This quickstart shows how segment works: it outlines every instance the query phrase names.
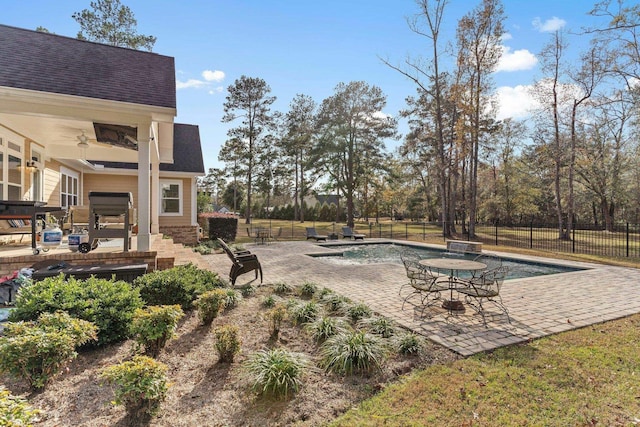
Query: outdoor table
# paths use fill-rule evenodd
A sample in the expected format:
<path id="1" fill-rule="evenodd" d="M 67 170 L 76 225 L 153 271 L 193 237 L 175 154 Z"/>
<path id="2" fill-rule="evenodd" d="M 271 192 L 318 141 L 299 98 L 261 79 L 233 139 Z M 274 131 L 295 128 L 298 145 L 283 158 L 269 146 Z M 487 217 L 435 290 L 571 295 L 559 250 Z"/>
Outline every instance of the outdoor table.
<path id="1" fill-rule="evenodd" d="M 255 235 L 255 239 L 256 245 L 260 240 L 261 244 L 265 244 L 265 240 L 268 241 L 271 237 L 271 235 L 269 229 L 266 229 L 260 228 L 256 230 Z"/>
<path id="2" fill-rule="evenodd" d="M 31 245 L 34 256 L 39 253 L 39 249 L 37 247 L 37 235 L 36 224 L 38 217 L 43 217 L 46 213 L 53 212 L 63 212 L 66 208 L 58 207 L 48 207 L 46 202 L 36 201 L 12 200 L 0 200 L 0 218 L 5 219 L 27 219 L 31 221 Z"/>
<path id="3" fill-rule="evenodd" d="M 433 258 L 418 261 L 420 264 L 439 271 L 444 270 L 449 270 L 448 282 L 449 280 L 450 300 L 444 300 L 442 307 L 450 311 L 460 311 L 464 310 L 464 306 L 461 300 L 453 298 L 457 276 L 457 271 L 474 271 L 483 270 L 487 268 L 486 264 L 477 261 L 455 258 Z"/>

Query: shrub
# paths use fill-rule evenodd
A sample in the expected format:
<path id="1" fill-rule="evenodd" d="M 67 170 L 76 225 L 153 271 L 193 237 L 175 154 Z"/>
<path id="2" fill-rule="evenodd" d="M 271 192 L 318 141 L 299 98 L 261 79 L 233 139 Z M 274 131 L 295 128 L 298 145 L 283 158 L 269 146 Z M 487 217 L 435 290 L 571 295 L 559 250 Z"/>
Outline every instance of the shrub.
<path id="1" fill-rule="evenodd" d="M 6 324 L 3 332 L 5 336 L 9 337 L 28 333 L 30 328 L 37 327 L 45 331 L 60 332 L 65 332 L 74 340 L 75 346 L 80 346 L 90 341 L 95 341 L 97 338 L 97 328 L 93 323 L 72 317 L 67 312 L 61 311 L 57 311 L 54 313 L 42 313 L 36 322 L 26 322 L 12 323 L 10 322 Z"/>
<path id="2" fill-rule="evenodd" d="M 15 427 L 22 426 L 31 427 L 37 416 L 41 411 L 30 407 L 27 400 L 21 397 L 12 395 L 4 386 L 0 386 L 0 425 L 10 427 Z"/>
<path id="3" fill-rule="evenodd" d="M 346 325 L 343 320 L 332 317 L 325 316 L 307 325 L 307 329 L 311 332 L 313 338 L 317 343 L 322 342 L 338 333 L 346 331 Z"/>
<path id="4" fill-rule="evenodd" d="M 405 355 L 411 355 L 418 354 L 422 348 L 422 343 L 417 335 L 411 332 L 407 332 L 399 337 L 396 342 L 396 348 L 399 353 Z"/>
<path id="5" fill-rule="evenodd" d="M 175 334 L 178 322 L 184 315 L 184 313 L 178 304 L 171 306 L 151 306 L 141 309 L 136 310 L 131 327 L 131 331 L 134 339 L 140 347 L 144 348 L 145 353 L 153 357 L 157 357 L 161 350 L 166 344 Z"/>
<path id="6" fill-rule="evenodd" d="M 321 366 L 328 372 L 332 372 L 341 374 L 368 373 L 375 369 L 379 369 L 385 357 L 385 349 L 381 342 L 377 337 L 362 331 L 352 331 L 354 332 L 339 333 L 326 340 L 321 349 Z"/>
<path id="7" fill-rule="evenodd" d="M 293 292 L 294 288 L 290 285 L 283 282 L 279 282 L 275 284 L 274 285 L 274 292 L 279 295 L 289 294 Z"/>
<path id="8" fill-rule="evenodd" d="M 382 317 L 373 317 L 371 318 L 366 318 L 361 320 L 358 325 L 367 329 L 370 333 L 381 336 L 383 338 L 388 338 L 392 336 L 395 332 L 395 328 L 393 324 L 389 319 Z"/>
<path id="9" fill-rule="evenodd" d="M 370 308 L 366 304 L 361 303 L 350 306 L 347 310 L 347 314 L 353 322 L 357 322 L 364 318 L 370 317 L 372 312 Z"/>
<path id="10" fill-rule="evenodd" d="M 240 291 L 242 296 L 244 297 L 248 297 L 254 295 L 256 291 L 256 288 L 250 284 L 247 284 L 240 287 Z"/>
<path id="11" fill-rule="evenodd" d="M 241 294 L 236 291 L 232 289 L 228 289 L 227 291 L 226 289 L 226 296 L 224 309 L 229 309 L 237 307 L 242 298 Z"/>
<path id="12" fill-rule="evenodd" d="M 312 298 L 316 292 L 317 290 L 317 285 L 313 283 L 309 282 L 304 282 L 301 286 L 299 290 L 301 296 L 305 298 Z"/>
<path id="13" fill-rule="evenodd" d="M 270 350 L 262 350 L 252 354 L 245 363 L 244 367 L 252 377 L 253 389 L 259 393 L 265 395 L 270 395 L 277 398 L 288 397 L 290 393 L 294 393 L 299 390 L 301 383 L 301 377 L 307 364 L 305 357 L 300 354 L 292 353 L 283 349 L 274 349 Z"/>
<path id="14" fill-rule="evenodd" d="M 272 295 L 268 295 L 270 296 L 265 296 L 262 301 L 262 306 L 267 307 L 265 308 L 270 308 L 275 306 L 276 300 L 274 296 Z"/>
<path id="15" fill-rule="evenodd" d="M 199 295 L 207 291 L 217 288 L 222 287 L 223 283 L 216 273 L 206 270 L 200 269 L 191 264 L 187 264 L 174 267 L 170 269 L 148 273 L 135 279 L 133 285 L 138 289 L 143 300 L 149 305 L 172 305 L 179 304 L 184 311 L 193 308 L 193 304 Z"/>
<path id="16" fill-rule="evenodd" d="M 210 325 L 212 322 L 225 307 L 227 296 L 227 292 L 223 289 L 216 289 L 205 292 L 199 296 L 195 303 L 198 310 L 198 315 L 201 322 L 205 325 Z"/>
<path id="17" fill-rule="evenodd" d="M 61 310 L 68 312 L 71 316 L 91 322 L 98 327 L 98 339 L 95 345 L 102 345 L 123 340 L 129 337 L 129 329 L 135 310 L 143 306 L 139 293 L 126 282 L 103 279 L 92 277 L 85 280 L 78 280 L 72 277 L 66 279 L 62 274 L 56 277 L 49 278 L 23 286 L 17 296 L 15 309 L 10 313 L 9 321 L 21 321 L 36 320 L 41 313 L 51 313 Z"/>
<path id="18" fill-rule="evenodd" d="M 150 416 L 157 414 L 161 402 L 165 399 L 168 386 L 166 376 L 167 366 L 149 357 L 137 355 L 132 360 L 108 367 L 101 374 L 101 378 L 116 386 L 114 404 L 124 405 L 132 425 L 143 425 Z"/>
<path id="19" fill-rule="evenodd" d="M 326 287 L 323 287 L 319 294 L 319 298 L 321 299 L 325 299 L 328 295 L 334 294 L 334 291 Z"/>
<path id="20" fill-rule="evenodd" d="M 346 314 L 349 304 L 350 300 L 344 296 L 338 295 L 334 293 L 328 293 L 330 294 L 325 294 L 325 296 L 322 300 L 327 310 L 331 313 Z"/>
<path id="21" fill-rule="evenodd" d="M 237 326 L 231 325 L 224 325 L 214 330 L 215 340 L 215 348 L 218 353 L 220 362 L 229 363 L 233 362 L 234 356 L 240 351 L 241 341 L 238 336 L 239 330 Z"/>
<path id="22" fill-rule="evenodd" d="M 213 251 L 212 247 L 209 246 L 204 244 L 199 244 L 199 245 L 193 248 L 193 251 L 198 253 L 202 255 L 210 255 Z"/>
<path id="23" fill-rule="evenodd" d="M 64 312 L 58 312 L 54 314 L 43 313 L 37 322 L 20 323 L 16 324 L 8 323 L 4 332 L 5 336 L 0 338 L 0 371 L 6 372 L 15 377 L 25 380 L 33 390 L 43 389 L 61 370 L 65 365 L 77 356 L 75 349 L 78 345 L 97 338 L 96 327 L 89 322 L 73 318 Z"/>
<path id="24" fill-rule="evenodd" d="M 302 304 L 298 304 L 291 308 L 291 314 L 294 324 L 303 324 L 308 323 L 313 321 L 317 318 L 319 310 L 317 304 L 312 301 Z"/>
<path id="25" fill-rule="evenodd" d="M 282 322 L 287 318 L 287 310 L 285 306 L 281 305 L 278 305 L 273 308 L 267 312 L 267 316 L 270 322 L 270 332 L 272 337 L 276 337 L 279 333 L 281 326 Z"/>

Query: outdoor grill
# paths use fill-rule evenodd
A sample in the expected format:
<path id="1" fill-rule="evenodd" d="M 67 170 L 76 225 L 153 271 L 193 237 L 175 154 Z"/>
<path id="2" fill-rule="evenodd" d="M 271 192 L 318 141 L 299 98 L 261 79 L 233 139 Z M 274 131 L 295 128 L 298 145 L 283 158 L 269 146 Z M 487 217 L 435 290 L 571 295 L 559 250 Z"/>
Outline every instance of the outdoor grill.
<path id="1" fill-rule="evenodd" d="M 84 254 L 97 247 L 98 239 L 105 238 L 122 238 L 124 241 L 124 251 L 128 252 L 130 245 L 132 220 L 131 215 L 133 203 L 131 192 L 89 192 L 89 243 L 81 243 L 78 250 Z M 108 227 L 110 222 L 114 222 L 124 225 L 114 228 Z"/>

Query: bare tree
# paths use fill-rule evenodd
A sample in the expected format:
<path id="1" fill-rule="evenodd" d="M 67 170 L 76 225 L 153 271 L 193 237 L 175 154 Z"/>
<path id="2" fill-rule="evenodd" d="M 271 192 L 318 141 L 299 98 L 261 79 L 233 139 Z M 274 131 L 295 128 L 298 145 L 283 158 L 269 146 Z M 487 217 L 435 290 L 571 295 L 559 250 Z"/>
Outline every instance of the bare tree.
<path id="1" fill-rule="evenodd" d="M 483 0 L 480 5 L 460 19 L 457 30 L 457 38 L 458 50 L 457 65 L 462 75 L 461 84 L 464 90 L 457 90 L 464 115 L 460 118 L 468 131 L 458 133 L 463 138 L 468 135 L 469 141 L 469 204 L 469 237 L 475 237 L 475 225 L 477 214 L 477 198 L 478 192 L 477 185 L 480 143 L 484 136 L 489 130 L 490 116 L 495 109 L 487 109 L 486 106 L 491 103 L 492 89 L 493 85 L 491 75 L 495 69 L 502 54 L 501 40 L 504 32 L 503 24 L 505 17 L 501 0 Z"/>
<path id="2" fill-rule="evenodd" d="M 450 196 L 451 187 L 449 170 L 450 162 L 447 156 L 445 137 L 445 126 L 443 116 L 443 109 L 445 100 L 443 94 L 443 74 L 440 64 L 440 50 L 441 46 L 440 35 L 445 10 L 450 0 L 415 0 L 421 12 L 407 21 L 411 31 L 430 40 L 430 55 L 428 59 L 416 58 L 407 58 L 403 66 L 392 65 L 388 60 L 382 60 L 386 65 L 399 72 L 417 85 L 420 98 L 427 97 L 433 98 L 434 114 L 435 138 L 428 142 L 435 148 L 436 166 L 438 173 L 438 187 L 440 195 L 440 200 L 443 235 L 450 238 L 453 234 L 455 214 L 452 208 Z"/>

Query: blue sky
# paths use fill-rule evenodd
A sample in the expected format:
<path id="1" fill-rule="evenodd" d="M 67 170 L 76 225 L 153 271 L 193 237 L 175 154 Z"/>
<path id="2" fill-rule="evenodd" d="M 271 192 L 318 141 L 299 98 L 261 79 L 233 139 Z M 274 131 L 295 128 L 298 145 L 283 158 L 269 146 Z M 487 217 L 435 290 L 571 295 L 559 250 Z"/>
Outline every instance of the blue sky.
<path id="1" fill-rule="evenodd" d="M 268 83 L 277 99 L 273 109 L 286 112 L 292 99 L 299 93 L 309 95 L 318 103 L 332 94 L 337 83 L 361 80 L 380 87 L 387 96 L 386 114 L 396 116 L 404 106 L 406 96 L 415 94 L 415 86 L 400 74 L 382 63 L 381 57 L 399 65 L 408 57 L 428 57 L 428 40 L 410 31 L 406 19 L 419 12 L 414 0 L 325 0 L 321 1 L 289 0 L 120 0 L 131 8 L 138 22 L 138 33 L 157 36 L 154 52 L 175 57 L 178 115 L 175 122 L 199 125 L 206 168 L 223 166 L 217 159 L 219 150 L 226 139 L 226 130 L 235 124 L 221 124 L 227 87 L 242 75 L 262 78 Z M 583 26 L 595 24 L 587 14 L 593 5 L 591 1 L 525 0 L 503 0 L 506 16 L 503 61 L 494 76 L 501 104 L 499 118 L 511 116 L 523 118 L 531 101 L 525 89 L 541 76 L 537 56 L 555 28 L 578 32 Z M 0 23 L 30 29 L 42 26 L 59 35 L 75 37 L 80 27 L 70 15 L 89 7 L 90 0 L 32 0 L 5 2 Z M 451 0 L 445 15 L 443 38 L 454 42 L 457 20 L 481 1 Z M 570 49 L 576 56 L 585 43 L 585 36 L 569 35 Z M 397 142 L 388 141 L 387 148 L 391 151 Z M 406 131 L 406 125 L 401 122 L 400 131 Z"/>

